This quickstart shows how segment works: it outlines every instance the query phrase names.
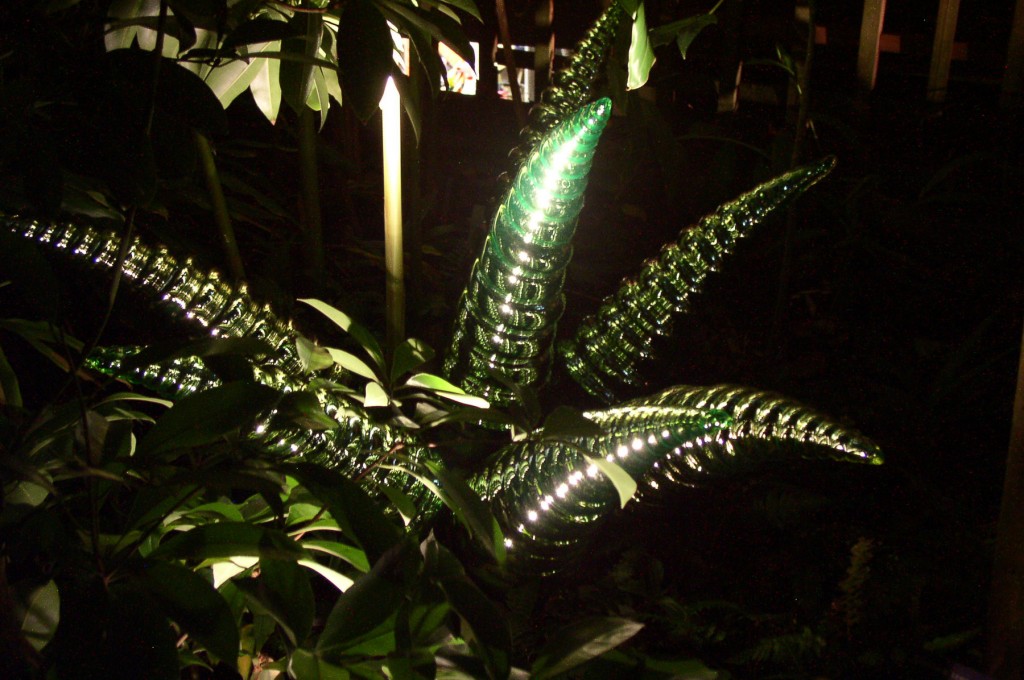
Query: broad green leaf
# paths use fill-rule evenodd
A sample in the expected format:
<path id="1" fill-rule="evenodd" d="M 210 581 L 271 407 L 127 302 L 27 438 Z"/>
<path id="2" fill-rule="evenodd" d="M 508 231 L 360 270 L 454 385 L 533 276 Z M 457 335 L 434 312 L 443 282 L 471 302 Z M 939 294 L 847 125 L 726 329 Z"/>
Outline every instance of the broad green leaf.
<path id="1" fill-rule="evenodd" d="M 279 397 L 278 392 L 264 385 L 252 383 L 231 383 L 185 397 L 158 419 L 156 423 L 139 442 L 138 456 L 150 457 L 173 450 L 198 446 L 213 442 L 250 424 L 262 413 L 273 406 Z"/>
<path id="2" fill-rule="evenodd" d="M 472 632 L 471 645 L 486 664 L 492 677 L 507 677 L 510 671 L 510 661 L 512 642 L 508 622 L 501 612 L 467 576 L 463 567 L 452 553 L 434 539 L 432 535 L 423 542 L 421 549 L 424 555 L 425 570 L 439 585 L 453 609 L 465 622 Z"/>
<path id="3" fill-rule="evenodd" d="M 477 20 L 483 22 L 478 8 L 473 0 L 440 0 L 445 4 L 449 5 L 468 14 Z"/>
<path id="4" fill-rule="evenodd" d="M 531 677 L 539 680 L 557 675 L 599 656 L 621 644 L 638 633 L 644 625 L 628 619 L 617 617 L 605 617 L 578 621 L 561 631 L 540 650 L 531 670 Z"/>
<path id="5" fill-rule="evenodd" d="M 635 493 L 637 489 L 637 483 L 623 468 L 615 463 L 604 458 L 596 457 L 594 458 L 586 457 L 586 460 L 597 467 L 613 485 L 619 495 L 620 505 L 623 509 Z"/>
<path id="6" fill-rule="evenodd" d="M 686 58 L 688 48 L 703 29 L 717 23 L 717 17 L 713 14 L 721 3 L 721 1 L 707 13 L 690 17 L 654 28 L 649 33 L 650 42 L 654 48 L 675 41 L 682 57 Z"/>
<path id="7" fill-rule="evenodd" d="M 446 468 L 443 463 L 427 460 L 424 464 L 438 481 L 445 495 L 443 499 L 466 529 L 500 564 L 504 563 L 506 556 L 506 549 L 502 532 L 496 519 L 488 507 L 460 476 Z"/>
<path id="8" fill-rule="evenodd" d="M 213 515 L 219 520 L 221 518 L 229 520 L 227 521 L 243 522 L 244 519 L 237 505 L 226 502 L 211 502 L 183 511 L 181 516 L 192 517 L 197 517 Z"/>
<path id="9" fill-rule="evenodd" d="M 0 405 L 6 405 L 18 408 L 23 406 L 20 389 L 17 377 L 1 348 L 0 349 Z"/>
<path id="10" fill-rule="evenodd" d="M 413 130 L 417 147 L 420 143 L 422 115 L 420 100 L 420 92 L 411 85 L 409 78 L 400 73 L 394 73 L 392 76 L 399 94 L 400 101 Z M 424 247 L 423 252 L 427 253 L 429 247 Z M 432 78 L 427 82 L 434 82 Z"/>
<path id="11" fill-rule="evenodd" d="M 24 638 L 36 651 L 40 651 L 52 638 L 60 621 L 60 597 L 56 583 L 52 580 L 28 594 L 22 610 L 23 614 L 20 629 Z"/>
<path id="12" fill-rule="evenodd" d="M 265 52 L 279 52 L 281 48 L 280 41 L 271 41 L 249 45 L 245 50 L 243 58 L 222 63 L 211 69 L 204 79 L 225 109 L 239 96 L 247 90 L 252 88 L 257 77 L 269 70 L 270 63 L 277 61 L 259 56 Z M 287 26 L 281 22 L 270 22 L 272 23 Z"/>
<path id="13" fill-rule="evenodd" d="M 198 75 L 184 68 L 174 60 L 165 58 L 161 64 L 160 85 L 156 93 L 155 105 L 164 114 L 210 137 L 226 133 L 228 128 L 226 115 L 223 108 L 211 90 Z M 105 55 L 104 59 L 114 80 L 110 84 L 116 87 L 137 87 L 139 83 L 150 81 L 153 71 L 153 60 L 151 55 L 138 50 L 116 50 Z"/>
<path id="14" fill-rule="evenodd" d="M 352 586 L 353 580 L 347 576 L 315 561 L 311 560 L 300 560 L 296 563 L 319 574 L 333 585 L 340 591 L 343 592 Z"/>
<path id="15" fill-rule="evenodd" d="M 256 105 L 271 124 L 275 124 L 279 112 L 282 99 L 282 93 L 280 77 L 281 61 L 276 59 L 261 56 L 254 59 L 256 69 L 249 87 Z M 278 40 L 267 44 L 266 51 L 281 51 L 281 45 Z"/>
<path id="16" fill-rule="evenodd" d="M 173 406 L 174 402 L 170 400 L 145 395 L 131 392 L 118 392 L 105 398 L 97 404 L 97 408 L 102 405 L 114 403 L 122 401 L 136 401 L 157 404 L 169 408 Z"/>
<path id="17" fill-rule="evenodd" d="M 190 569 L 171 562 L 148 560 L 142 564 L 138 574 L 139 582 L 160 604 L 166 615 L 219 659 L 232 663 L 239 653 L 239 638 L 232 611 L 224 599 L 208 581 Z"/>
<path id="18" fill-rule="evenodd" d="M 3 490 L 3 497 L 5 506 L 17 504 L 26 505 L 30 507 L 36 507 L 42 503 L 51 493 L 47 488 L 29 481 L 22 480 L 14 483 L 9 486 L 5 486 Z"/>
<path id="19" fill-rule="evenodd" d="M 308 559 L 308 555 L 296 542 L 278 530 L 246 523 L 224 522 L 200 526 L 172 537 L 161 544 L 149 557 L 156 559 L 197 559 L 228 558 L 243 556 L 287 560 Z"/>
<path id="20" fill-rule="evenodd" d="M 259 563 L 259 557 L 241 556 L 237 556 L 229 559 L 217 561 L 210 565 L 213 578 L 213 586 L 219 590 L 229 580 L 242 573 L 251 570 Z"/>
<path id="21" fill-rule="evenodd" d="M 373 381 L 378 381 L 380 380 L 372 368 L 353 354 L 337 348 L 327 347 L 326 349 L 331 358 L 336 364 L 349 371 Z"/>
<path id="22" fill-rule="evenodd" d="M 107 11 L 107 17 L 114 21 L 106 26 L 104 38 L 105 47 L 108 51 L 130 48 L 134 42 L 138 28 L 138 24 L 133 24 L 128 20 L 142 16 L 151 16 L 156 17 L 159 11 L 159 0 L 113 0 Z M 115 29 L 113 23 L 119 24 Z"/>
<path id="23" fill-rule="evenodd" d="M 651 67 L 655 62 L 655 56 L 649 40 L 644 10 L 644 3 L 640 2 L 632 16 L 633 20 L 631 31 L 631 42 L 628 54 L 628 69 L 627 90 L 633 90 L 642 87 L 647 81 Z"/>
<path id="24" fill-rule="evenodd" d="M 293 391 L 284 395 L 277 407 L 277 413 L 274 417 L 275 421 L 281 420 L 292 426 L 296 425 L 306 430 L 323 430 L 334 429 L 339 426 L 338 421 L 327 414 L 317 397 L 310 392 L 302 391 Z"/>
<path id="25" fill-rule="evenodd" d="M 369 571 L 370 567 L 364 551 L 356 547 L 339 542 L 316 539 L 302 540 L 301 545 L 308 550 L 312 550 L 325 553 L 341 559 L 347 562 L 360 571 L 364 573 Z"/>
<path id="26" fill-rule="evenodd" d="M 485 399 L 467 394 L 460 388 L 438 376 L 426 373 L 417 373 L 409 378 L 404 385 L 427 389 L 442 397 L 458 403 L 483 409 L 489 408 L 489 402 Z"/>
<path id="27" fill-rule="evenodd" d="M 430 11 L 394 0 L 378 0 L 379 5 L 388 15 L 388 19 L 396 23 L 408 27 L 409 32 L 416 31 L 426 32 L 435 40 L 446 44 L 461 57 L 466 61 L 472 64 L 475 58 L 475 54 L 461 26 L 444 13 L 437 11 Z"/>
<path id="28" fill-rule="evenodd" d="M 305 372 L 314 372 L 319 371 L 334 365 L 334 361 L 327 349 L 318 346 L 313 342 L 301 336 L 296 338 L 296 347 L 301 367 Z"/>
<path id="29" fill-rule="evenodd" d="M 371 381 L 366 384 L 363 405 L 368 408 L 375 407 L 385 407 L 389 405 L 391 401 L 387 393 L 381 385 L 375 381 Z"/>
<path id="30" fill-rule="evenodd" d="M 103 632 L 100 650 L 90 650 L 90 661 L 99 655 L 105 668 L 90 667 L 93 677 L 124 677 L 125 669 L 145 669 L 146 680 L 179 680 L 179 666 L 174 633 L 163 611 L 156 600 L 132 581 L 123 581 L 110 586 L 110 609 Z"/>
<path id="31" fill-rule="evenodd" d="M 386 635 L 393 625 L 394 615 L 405 599 L 405 593 L 400 581 L 404 558 L 417 556 L 415 552 L 407 549 L 390 551 L 378 561 L 370 572 L 357 579 L 352 586 L 341 595 L 328 617 L 317 644 L 317 652 L 325 658 L 330 659 L 359 643 Z"/>
<path id="32" fill-rule="evenodd" d="M 543 439 L 561 439 L 573 437 L 587 437 L 600 436 L 603 432 L 601 427 L 575 410 L 565 406 L 557 406 L 546 419 L 543 425 Z"/>
<path id="33" fill-rule="evenodd" d="M 388 499 L 391 503 L 399 512 L 406 526 L 409 525 L 418 513 L 415 503 L 410 496 L 397 488 L 386 484 L 381 484 L 378 488 Z"/>
<path id="34" fill-rule="evenodd" d="M 401 539 L 401 530 L 386 518 L 378 506 L 360 486 L 339 473 L 310 463 L 294 463 L 280 466 L 283 472 L 293 477 L 314 496 L 323 502 L 344 533 L 362 547 L 371 563 L 375 562 Z"/>
<path id="35" fill-rule="evenodd" d="M 393 68 L 393 41 L 386 20 L 372 0 L 350 0 L 343 6 L 337 38 L 337 55 L 340 80 L 346 103 L 352 106 L 358 117 L 365 123 L 376 113 L 385 88 L 386 80 Z"/>
<path id="36" fill-rule="evenodd" d="M 314 600 L 308 574 L 294 561 L 261 557 L 259 578 L 254 582 L 250 579 L 235 582 L 236 587 L 240 587 L 246 595 L 255 599 L 280 625 L 293 645 L 299 645 L 307 638 L 311 630 L 314 616 Z"/>
<path id="37" fill-rule="evenodd" d="M 354 321 L 345 313 L 319 300 L 307 298 L 297 300 L 312 307 L 327 317 L 344 331 L 351 335 L 367 352 L 379 368 L 384 367 L 383 353 L 378 342 L 366 328 Z"/>
<path id="38" fill-rule="evenodd" d="M 424 342 L 415 338 L 408 338 L 395 348 L 390 375 L 392 384 L 396 383 L 399 377 L 408 373 L 429 361 L 435 356 L 434 351 Z"/>
<path id="39" fill-rule="evenodd" d="M 289 677 L 298 678 L 304 680 L 348 680 L 351 676 L 347 670 L 321 659 L 316 652 L 304 649 L 296 649 L 290 655 L 288 665 Z"/>

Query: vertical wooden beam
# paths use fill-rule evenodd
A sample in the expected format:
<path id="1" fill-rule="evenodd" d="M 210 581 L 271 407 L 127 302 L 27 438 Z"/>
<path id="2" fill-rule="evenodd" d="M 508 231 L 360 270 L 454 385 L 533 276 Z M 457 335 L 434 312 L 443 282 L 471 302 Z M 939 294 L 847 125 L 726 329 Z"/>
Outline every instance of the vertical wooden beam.
<path id="1" fill-rule="evenodd" d="M 1001 93 L 1001 103 L 1004 108 L 1012 106 L 1019 103 L 1024 79 L 1024 0 L 1017 0 L 1014 13 L 1011 34 L 1008 49 L 1005 72 L 1002 80 Z"/>
<path id="2" fill-rule="evenodd" d="M 554 0 L 542 0 L 538 4 L 535 11 L 535 25 L 541 32 L 541 37 L 535 45 L 534 63 L 535 83 L 535 96 L 539 98 L 541 92 L 548 86 L 552 72 L 555 53 L 555 34 L 551 29 L 553 22 Z"/>
<path id="3" fill-rule="evenodd" d="M 880 38 L 884 21 L 886 6 L 886 0 L 864 0 L 857 70 L 858 81 L 865 90 L 873 90 L 876 83 L 879 55 Z"/>
<path id="4" fill-rule="evenodd" d="M 945 100 L 960 3 L 960 0 L 940 0 L 927 89 L 927 99 L 932 102 L 941 102 Z"/>
<path id="5" fill-rule="evenodd" d="M 997 524 L 992 580 L 990 588 L 988 624 L 987 673 L 996 680 L 1012 680 L 1021 678 L 1024 673 L 1024 336 L 1021 349 L 1011 424 L 1011 431 L 1000 512 Z"/>

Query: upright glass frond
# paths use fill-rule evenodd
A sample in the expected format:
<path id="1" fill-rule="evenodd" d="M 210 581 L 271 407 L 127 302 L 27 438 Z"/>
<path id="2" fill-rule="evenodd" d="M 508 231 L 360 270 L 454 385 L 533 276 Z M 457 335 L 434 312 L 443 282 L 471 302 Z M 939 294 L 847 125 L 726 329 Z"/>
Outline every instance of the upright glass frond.
<path id="1" fill-rule="evenodd" d="M 509 157 L 516 166 L 527 158 L 540 142 L 546 133 L 594 98 L 594 84 L 604 66 L 607 56 L 625 12 L 617 0 L 613 0 L 605 11 L 576 45 L 567 67 L 555 73 L 552 79 L 552 84 L 543 90 L 538 101 L 530 110 L 527 126 L 520 131 L 518 144 L 509 152 Z M 511 180 L 505 175 L 503 180 L 506 184 Z"/>
<path id="2" fill-rule="evenodd" d="M 550 369 L 550 357 L 556 324 L 563 311 L 565 270 L 573 253 L 571 244 L 596 146 L 611 113 L 611 100 L 602 99 L 579 110 L 575 115 L 552 130 L 525 163 L 497 209 L 481 255 L 472 268 L 469 283 L 459 302 L 451 345 L 444 366 L 445 374 L 468 392 L 486 397 L 492 404 L 509 405 L 514 393 L 491 374 L 525 387 L 538 388 L 546 379 Z"/>

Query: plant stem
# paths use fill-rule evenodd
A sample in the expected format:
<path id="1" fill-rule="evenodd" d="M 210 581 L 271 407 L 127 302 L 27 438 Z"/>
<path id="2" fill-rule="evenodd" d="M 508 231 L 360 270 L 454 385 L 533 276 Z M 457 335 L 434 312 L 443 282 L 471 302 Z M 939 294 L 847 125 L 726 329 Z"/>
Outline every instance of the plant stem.
<path id="1" fill-rule="evenodd" d="M 802 156 L 804 142 L 809 121 L 810 81 L 815 46 L 816 6 L 815 0 L 808 0 L 809 14 L 803 68 L 798 70 L 797 79 L 799 106 L 789 162 L 789 169 L 798 166 Z M 770 346 L 779 346 L 782 323 L 789 291 L 792 262 L 792 245 L 795 229 L 796 215 L 795 208 L 791 207 L 787 210 L 787 216 L 782 246 L 782 260 L 780 264 L 778 287 L 770 335 Z"/>
<path id="2" fill-rule="evenodd" d="M 298 115 L 299 125 L 298 147 L 300 164 L 300 174 L 306 272 L 309 282 L 318 290 L 323 288 L 326 282 L 321 208 L 320 203 L 316 143 L 315 112 L 304 106 Z"/>
<path id="3" fill-rule="evenodd" d="M 231 277 L 236 283 L 242 281 L 246 278 L 243 264 L 235 237 L 232 222 L 227 207 L 214 155 L 208 139 L 201 133 L 195 132 L 194 138 L 201 162 L 217 225 L 219 230 L 224 251 Z"/>

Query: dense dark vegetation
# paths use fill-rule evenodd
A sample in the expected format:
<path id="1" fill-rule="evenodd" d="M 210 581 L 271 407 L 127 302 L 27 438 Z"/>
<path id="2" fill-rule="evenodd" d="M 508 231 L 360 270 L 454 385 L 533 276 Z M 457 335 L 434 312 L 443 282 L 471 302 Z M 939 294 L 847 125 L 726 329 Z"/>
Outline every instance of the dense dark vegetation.
<path id="1" fill-rule="evenodd" d="M 508 586 L 483 555 L 462 560 L 470 576 L 453 577 L 445 558 L 400 558 L 419 568 L 415 602 L 474 616 L 442 596 L 462 585 L 496 603 L 513 632 L 511 664 L 527 669 L 559 627 L 618 616 L 646 625 L 626 646 L 575 670 L 579 677 L 619 677 L 642 662 L 652 677 L 713 677 L 707 667 L 735 677 L 942 677 L 954 663 L 982 668 L 986 600 L 1024 302 L 1020 112 L 998 109 L 988 54 L 956 67 L 946 104 L 925 103 L 926 55 L 886 55 L 876 92 L 859 93 L 854 81 L 855 44 L 818 45 L 808 86 L 810 131 L 793 154 L 797 110 L 784 104 L 791 77 L 775 62 L 802 51 L 802 30 L 764 4 L 725 2 L 720 23 L 700 33 L 685 61 L 667 45 L 652 73 L 653 101 L 612 89 L 620 110 L 602 142 L 578 231 L 563 327 L 572 328 L 663 242 L 716 205 L 803 160 L 835 153 L 840 165 L 786 216 L 746 242 L 673 337 L 658 342 L 662 360 L 650 369 L 648 392 L 673 384 L 738 383 L 784 392 L 849 422 L 878 442 L 887 457 L 884 468 L 801 466 L 672 494 L 662 506 L 626 512 L 609 526 L 588 560 L 547 581 Z M 138 233 L 212 267 L 226 269 L 191 136 L 196 129 L 212 140 L 252 290 L 322 333 L 290 300 L 315 294 L 384 335 L 378 120 L 363 124 L 350 106 L 333 107 L 317 139 L 327 275 L 323 283 L 306 277 L 296 114 L 286 108 L 271 128 L 246 93 L 222 117 L 184 101 L 158 103 L 150 146 L 139 142 L 147 88 L 103 54 L 104 1 L 23 4 L 4 17 L 0 88 L 0 211 L 49 219 L 96 219 L 117 226 L 131 213 Z M 407 176 L 406 220 L 421 232 L 422 250 L 410 294 L 409 333 L 443 350 L 455 301 L 483 236 L 496 176 L 516 135 L 507 102 L 443 94 L 425 102 L 416 174 Z M 89 341 L 101 326 L 108 286 L 5 237 L 0 249 L 0 318 L 46 319 L 67 336 Z M 33 419 L 76 397 L 67 376 L 38 358 L 21 327 L 4 325 L 0 341 L 25 396 L 22 407 L 4 403 L 0 444 L 5 480 L 25 477 L 13 454 Z M 273 494 L 266 480 L 236 487 L 227 477 L 235 465 L 254 478 L 283 472 L 239 442 L 212 438 L 179 471 L 206 459 L 225 477 L 222 497 L 236 505 Z M 128 290 L 115 307 L 103 343 L 154 343 L 173 331 Z M 5 519 L 3 553 L 11 586 L 40 586 L 32 570 L 78 560 L 9 536 L 22 516 Z M 716 86 L 735 56 L 751 62 L 745 77 L 776 90 L 780 104 L 741 102 L 737 112 L 718 114 Z M 994 9 L 964 22 L 973 44 L 1005 46 L 1009 17 Z M 322 479 L 294 472 L 285 503 L 332 505 Z M 255 627 L 313 619 L 313 612 L 275 611 L 252 592 Z M 468 674 L 507 668 L 478 630 Z M 708 10 L 683 3 L 647 2 L 651 25 Z M 591 403 L 565 376 L 554 375 L 559 402 L 583 408 Z M 278 632 L 265 649 L 278 660 L 302 646 L 302 637 Z M 333 590 L 317 581 L 316 631 L 331 610 Z M 409 656 L 410 677 L 428 677 L 424 638 Z M 460 523 L 439 537 L 446 546 L 466 540 Z M 131 656 L 131 638 L 99 654 Z M 450 456 L 463 455 L 468 446 L 457 431 Z M 821 21 L 838 20 L 838 10 L 821 3 Z M 130 510 L 111 501 L 111 526 Z M 79 511 L 97 494 L 92 487 L 81 492 Z M 131 608 L 122 597 L 107 615 Z M 278 581 L 293 583 L 286 565 Z"/>

